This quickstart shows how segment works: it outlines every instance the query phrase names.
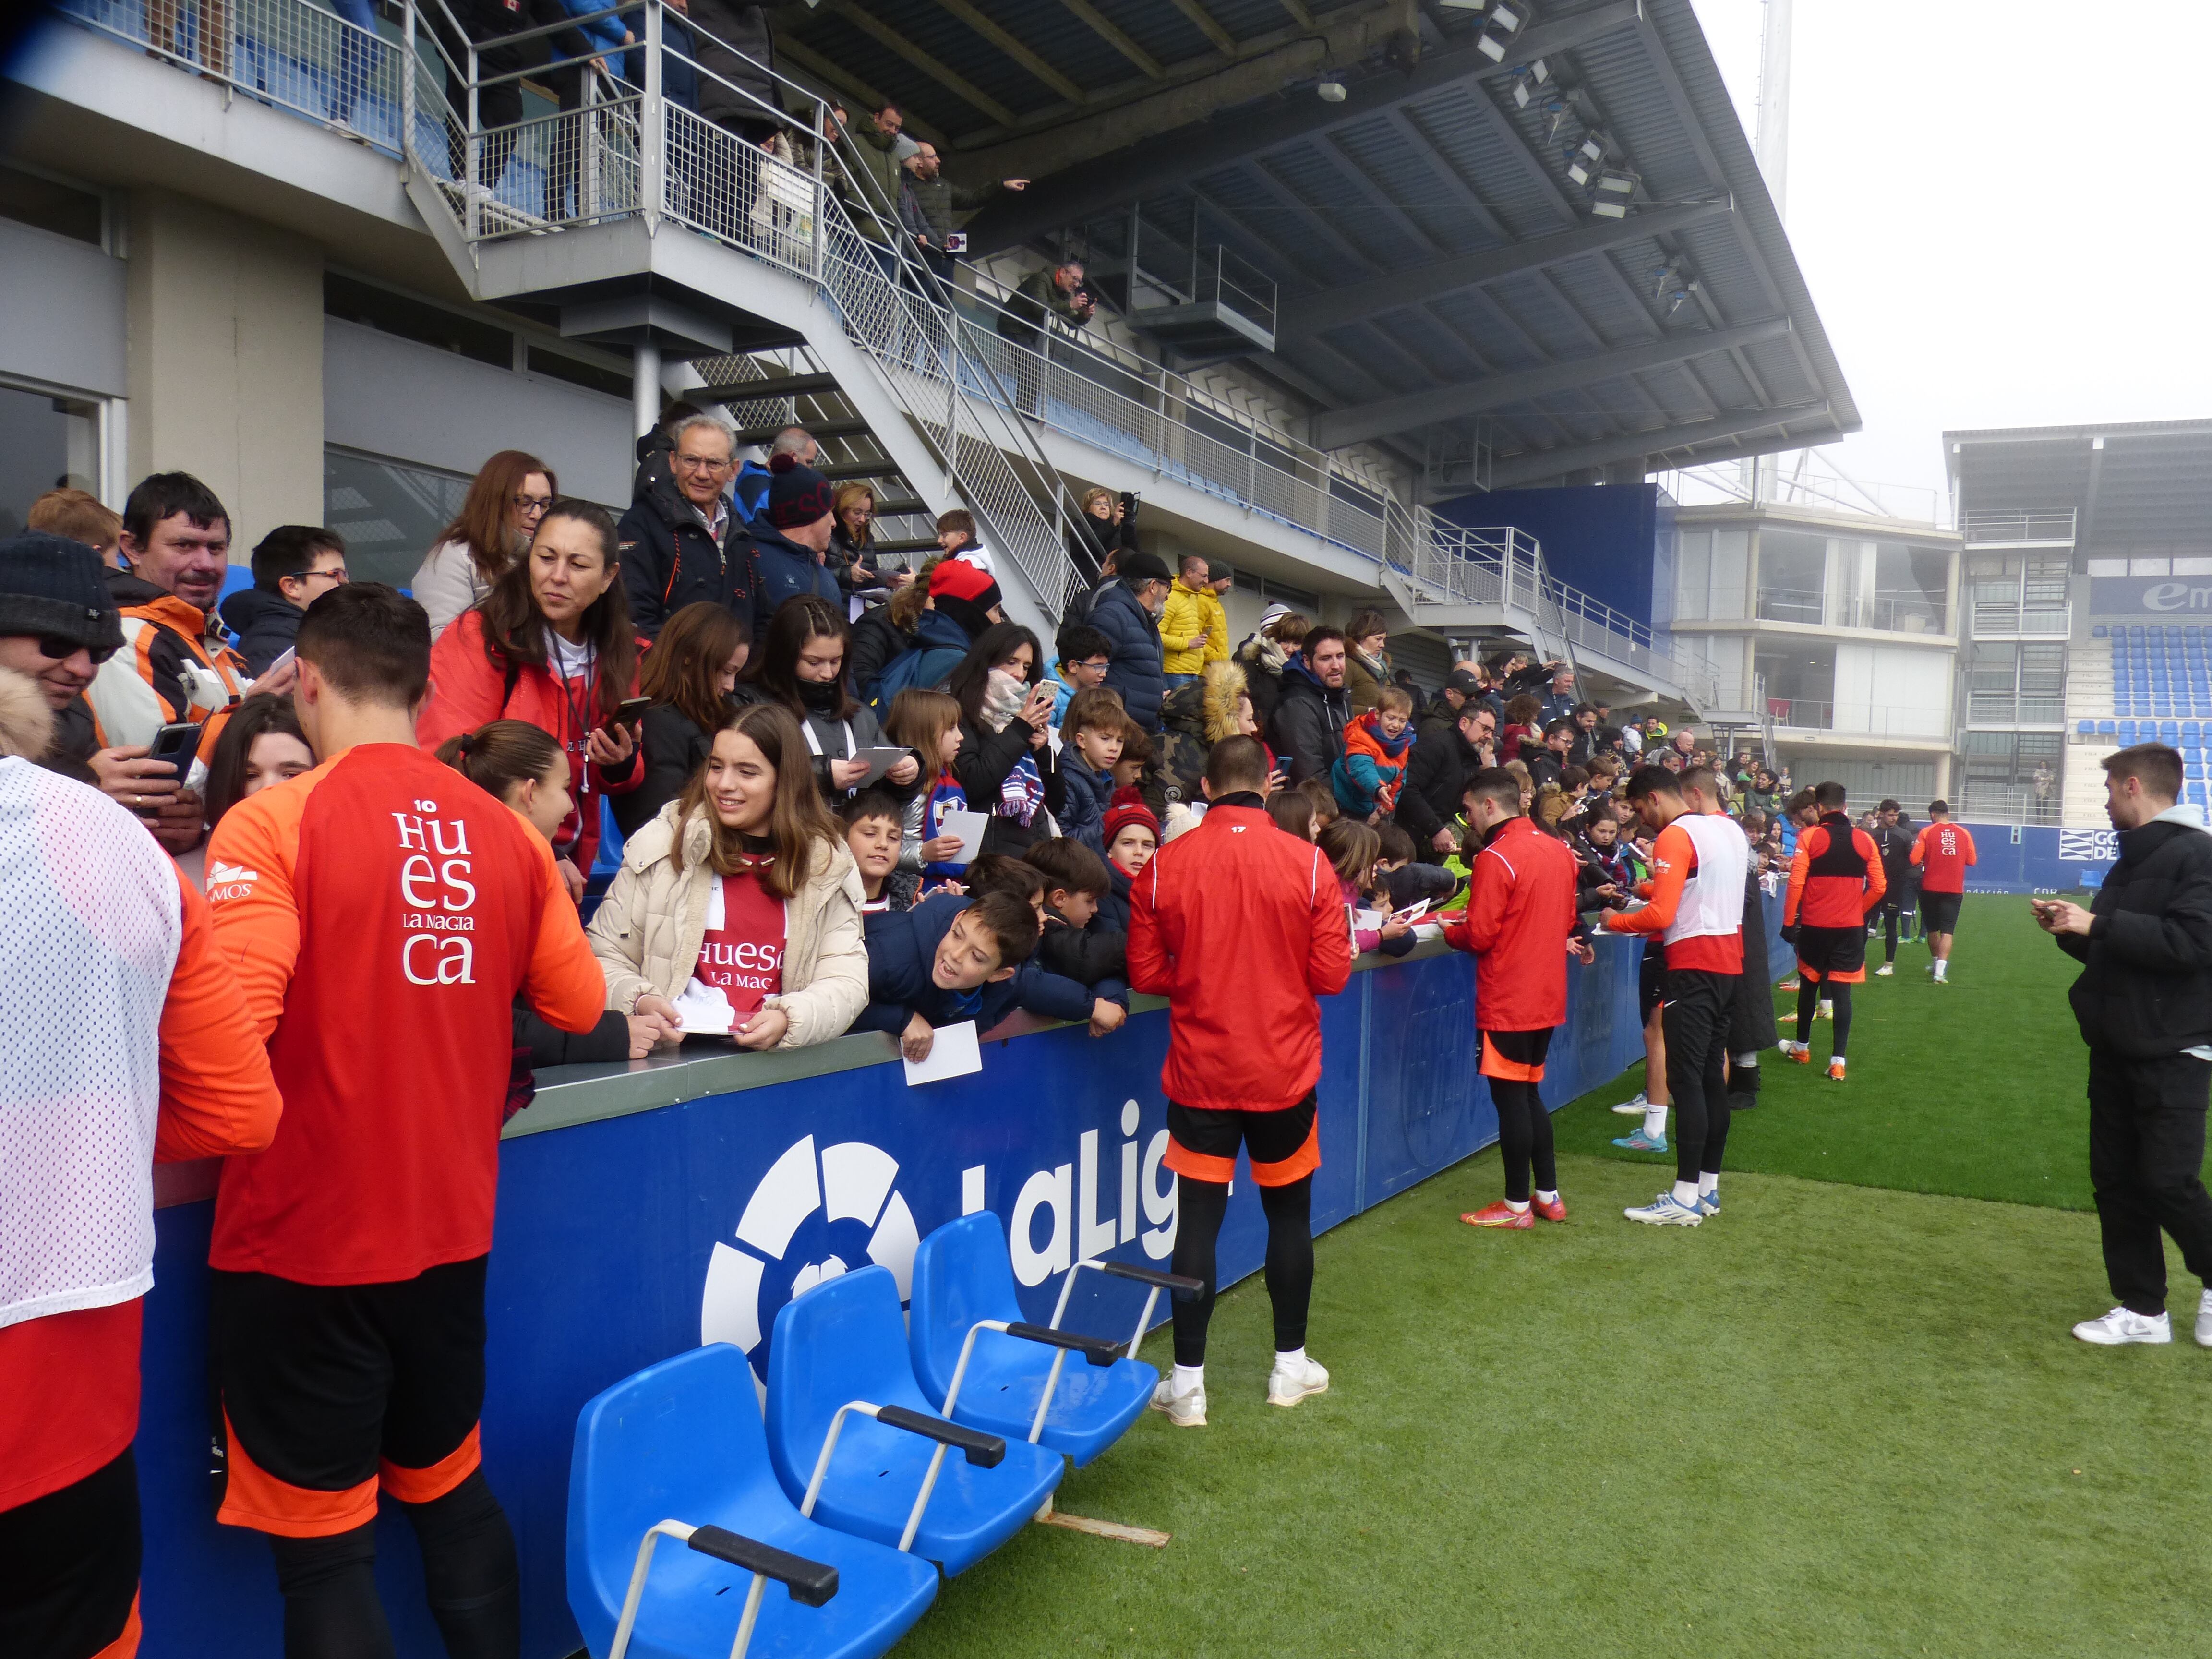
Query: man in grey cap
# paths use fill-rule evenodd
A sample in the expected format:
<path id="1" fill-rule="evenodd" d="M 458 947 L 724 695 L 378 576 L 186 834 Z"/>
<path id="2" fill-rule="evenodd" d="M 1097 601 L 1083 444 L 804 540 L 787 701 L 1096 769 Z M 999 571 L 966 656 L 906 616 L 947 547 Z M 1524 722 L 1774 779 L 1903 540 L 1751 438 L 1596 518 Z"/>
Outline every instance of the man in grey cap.
<path id="1" fill-rule="evenodd" d="M 0 540 L 0 666 L 22 673 L 39 687 L 56 716 L 53 743 L 40 763 L 62 775 L 94 786 L 143 817 L 161 812 L 179 791 L 174 767 L 144 758 L 144 749 L 106 749 L 84 695 L 100 665 L 123 647 L 124 636 L 116 602 L 108 590 L 101 556 L 90 547 L 54 534 L 31 532 Z M 179 806 L 174 837 L 187 848 L 198 839 L 198 805 L 195 799 Z M 183 841 L 187 817 L 192 840 Z M 156 839 L 169 840 L 156 823 Z"/>

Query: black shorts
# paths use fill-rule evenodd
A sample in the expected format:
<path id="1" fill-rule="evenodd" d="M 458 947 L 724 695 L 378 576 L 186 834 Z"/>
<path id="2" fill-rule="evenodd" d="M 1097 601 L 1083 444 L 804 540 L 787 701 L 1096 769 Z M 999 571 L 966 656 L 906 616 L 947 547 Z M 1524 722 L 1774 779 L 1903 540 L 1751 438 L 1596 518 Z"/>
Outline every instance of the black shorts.
<path id="1" fill-rule="evenodd" d="M 1824 981 L 1855 982 L 1864 978 L 1866 933 L 1863 926 L 1840 928 L 1804 927 L 1801 924 L 1795 948 L 1802 978 Z"/>
<path id="2" fill-rule="evenodd" d="M 1261 1186 L 1285 1186 L 1311 1174 L 1320 1164 L 1316 1095 L 1312 1091 L 1291 1108 L 1263 1111 L 1194 1108 L 1170 1101 L 1166 1116 L 1170 1144 L 1162 1161 L 1181 1177 L 1224 1185 L 1233 1180 L 1239 1146 L 1248 1152 L 1255 1181 Z"/>
<path id="3" fill-rule="evenodd" d="M 131 1633 L 135 1646 L 142 1547 L 138 1487 L 133 1454 L 127 1449 L 113 1461 L 76 1482 L 0 1513 L 0 1654 L 50 1659 L 90 1659 Z"/>
<path id="4" fill-rule="evenodd" d="M 401 1502 L 426 1503 L 458 1487 L 480 1465 L 477 1426 L 484 1389 L 486 1256 L 433 1267 L 410 1281 L 337 1286 L 309 1285 L 258 1273 L 211 1272 L 211 1359 L 217 1398 L 215 1426 L 222 1522 L 292 1537 L 330 1537 L 374 1521 L 380 1485 Z"/>
<path id="5" fill-rule="evenodd" d="M 1550 1042 L 1556 1027 L 1539 1030 L 1479 1033 L 1480 1076 L 1509 1081 L 1539 1082 L 1542 1079 Z"/>
<path id="6" fill-rule="evenodd" d="M 1647 941 L 1639 969 L 1639 1011 L 1643 1022 L 1647 1024 L 1663 1000 L 1665 993 L 1666 958 L 1663 941 L 1653 939 Z"/>
<path id="7" fill-rule="evenodd" d="M 1953 934 L 1960 909 L 1962 895 L 1955 892 L 1923 892 L 1919 906 L 1923 932 Z"/>

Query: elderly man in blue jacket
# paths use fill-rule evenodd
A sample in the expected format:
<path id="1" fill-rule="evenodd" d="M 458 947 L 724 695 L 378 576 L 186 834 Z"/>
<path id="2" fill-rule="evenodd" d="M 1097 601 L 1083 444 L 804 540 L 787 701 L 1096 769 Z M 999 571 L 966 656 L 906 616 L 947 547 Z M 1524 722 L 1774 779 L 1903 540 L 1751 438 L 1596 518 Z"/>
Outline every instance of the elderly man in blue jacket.
<path id="1" fill-rule="evenodd" d="M 1119 556 L 1117 578 L 1099 591 L 1085 621 L 1108 638 L 1112 650 L 1104 684 L 1120 694 L 1128 716 L 1148 732 L 1158 732 L 1165 686 L 1158 616 L 1170 587 L 1171 575 L 1164 562 L 1154 554 L 1133 550 Z"/>

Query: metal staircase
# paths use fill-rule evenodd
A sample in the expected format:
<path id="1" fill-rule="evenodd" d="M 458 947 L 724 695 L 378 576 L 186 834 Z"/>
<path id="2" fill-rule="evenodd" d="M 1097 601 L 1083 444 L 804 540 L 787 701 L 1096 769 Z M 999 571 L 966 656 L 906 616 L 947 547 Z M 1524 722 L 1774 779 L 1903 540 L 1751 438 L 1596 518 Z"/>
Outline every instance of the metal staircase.
<path id="1" fill-rule="evenodd" d="M 957 504 L 974 514 L 1012 613 L 1048 634 L 1084 579 L 1066 549 L 1074 505 L 1013 401 L 1015 389 L 974 358 L 926 271 L 908 259 L 897 236 L 871 243 L 824 177 L 826 105 L 789 82 L 784 96 L 811 114 L 811 125 L 754 100 L 778 125 L 784 154 L 772 154 L 665 100 L 659 87 L 665 13 L 659 0 L 645 8 L 641 87 L 603 67 L 622 54 L 603 52 L 586 72 L 583 107 L 491 129 L 471 118 L 483 88 L 506 77 L 484 72 L 440 0 L 410 0 L 402 136 L 407 191 L 475 298 L 559 306 L 564 332 L 651 343 L 670 367 L 687 362 L 703 384 L 684 395 L 724 404 L 746 432 L 820 420 L 832 477 L 868 479 L 911 544 L 924 540 L 916 522 Z M 587 16 L 503 38 L 509 44 L 593 22 Z M 469 88 L 469 113 L 454 110 L 446 97 L 447 75 Z M 888 204 L 862 201 L 860 213 L 888 222 Z M 533 173 L 544 185 L 538 203 L 526 200 Z"/>

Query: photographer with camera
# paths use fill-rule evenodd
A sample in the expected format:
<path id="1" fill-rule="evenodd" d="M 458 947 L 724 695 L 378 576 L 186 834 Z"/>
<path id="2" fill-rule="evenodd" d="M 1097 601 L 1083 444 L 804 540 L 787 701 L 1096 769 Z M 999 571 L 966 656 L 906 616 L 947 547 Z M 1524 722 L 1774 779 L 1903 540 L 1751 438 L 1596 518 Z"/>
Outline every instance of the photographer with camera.
<path id="1" fill-rule="evenodd" d="M 1116 555 L 1137 550 L 1138 543 L 1134 529 L 1139 502 L 1134 492 L 1115 493 L 1101 486 L 1085 489 L 1079 500 L 1080 514 L 1068 528 L 1066 539 L 1069 556 L 1086 582 L 1094 587 L 1116 574 Z M 1088 610 L 1087 595 L 1081 608 Z"/>

